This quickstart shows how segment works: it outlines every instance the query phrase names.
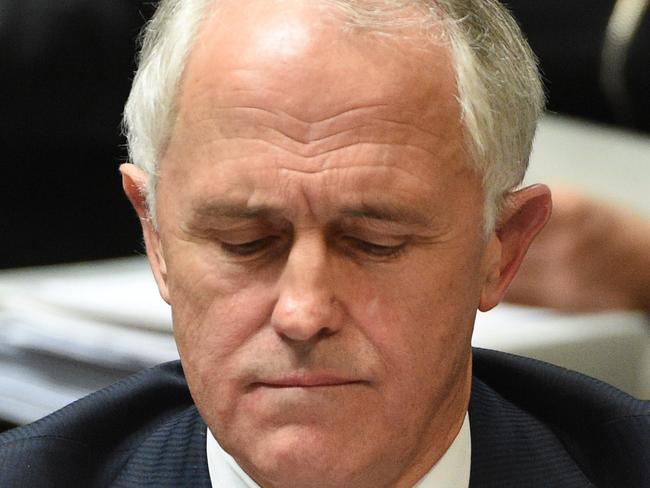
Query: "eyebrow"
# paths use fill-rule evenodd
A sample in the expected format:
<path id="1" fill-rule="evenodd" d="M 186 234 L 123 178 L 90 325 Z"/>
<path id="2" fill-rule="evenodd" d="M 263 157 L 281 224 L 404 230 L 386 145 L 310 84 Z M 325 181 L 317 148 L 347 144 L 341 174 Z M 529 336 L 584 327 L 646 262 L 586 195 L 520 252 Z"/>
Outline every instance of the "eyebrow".
<path id="1" fill-rule="evenodd" d="M 376 203 L 378 204 L 362 204 L 355 206 L 344 207 L 339 211 L 344 217 L 370 219 L 425 227 L 431 224 L 432 220 L 431 216 L 426 215 L 411 208 L 394 204 Z"/>
<path id="2" fill-rule="evenodd" d="M 193 213 L 197 216 L 215 218 L 233 218 L 256 219 L 261 219 L 277 217 L 280 215 L 280 210 L 269 206 L 250 206 L 245 203 L 217 202 L 202 203 L 196 207 Z"/>
<path id="3" fill-rule="evenodd" d="M 411 208 L 396 204 L 378 203 L 371 204 L 363 203 L 357 205 L 346 206 L 338 209 L 338 215 L 345 218 L 367 219 L 425 227 L 431 225 L 432 221 L 431 217 Z M 262 205 L 256 206 L 250 206 L 245 203 L 239 203 L 214 201 L 198 205 L 193 213 L 198 217 L 243 219 L 258 220 L 270 220 L 281 219 L 284 213 L 280 208 Z"/>

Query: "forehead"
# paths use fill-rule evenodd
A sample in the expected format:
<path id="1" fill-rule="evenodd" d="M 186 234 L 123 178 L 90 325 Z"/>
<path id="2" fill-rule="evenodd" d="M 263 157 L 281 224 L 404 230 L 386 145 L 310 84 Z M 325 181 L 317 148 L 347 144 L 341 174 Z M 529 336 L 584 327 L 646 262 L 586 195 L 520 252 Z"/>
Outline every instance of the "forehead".
<path id="1" fill-rule="evenodd" d="M 184 180 L 186 193 L 209 195 L 215 192 L 251 190 L 259 186 L 259 178 L 254 185 L 244 177 L 246 172 L 260 174 L 272 167 L 307 174 L 354 166 L 381 167 L 385 179 L 392 180 L 384 168 L 391 167 L 401 174 L 434 180 L 437 171 L 442 179 L 465 169 L 460 109 L 456 96 L 455 74 L 447 46 L 414 30 L 403 29 L 384 36 L 367 30 L 346 28 L 337 13 L 318 6 L 320 2 L 252 0 L 243 4 L 228 0 L 213 11 L 202 27 L 189 57 L 179 95 L 177 119 L 161 170 L 175 184 Z M 366 171 L 349 186 L 358 189 L 378 180 L 378 171 Z M 240 190 L 227 188 L 224 174 L 238 174 L 228 181 Z M 311 180 L 316 188 L 329 179 Z M 181 198 L 176 190 L 169 195 Z M 284 184 L 276 178 L 274 185 Z"/>
<path id="2" fill-rule="evenodd" d="M 348 27 L 340 12 L 318 1 L 290 0 L 251 0 L 242 2 L 226 0 L 211 10 L 197 37 L 188 59 L 180 96 L 181 114 L 190 119 L 204 119 L 215 115 L 209 112 L 216 106 L 228 107 L 236 104 L 270 108 L 287 113 L 302 122 L 314 124 L 358 107 L 381 105 L 394 116 L 411 115 L 415 112 L 423 125 L 444 117 L 459 126 L 460 113 L 456 97 L 455 75 L 448 46 L 443 44 L 443 37 L 433 26 L 426 34 L 415 28 L 392 29 L 386 36 L 372 30 Z"/>

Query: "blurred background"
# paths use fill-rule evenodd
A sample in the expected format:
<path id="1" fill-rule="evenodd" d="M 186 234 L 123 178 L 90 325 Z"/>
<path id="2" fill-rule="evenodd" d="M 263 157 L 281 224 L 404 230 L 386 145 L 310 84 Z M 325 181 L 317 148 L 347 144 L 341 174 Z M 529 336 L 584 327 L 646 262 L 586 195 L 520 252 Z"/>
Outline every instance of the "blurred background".
<path id="1" fill-rule="evenodd" d="M 125 157 L 124 141 L 120 134 L 120 116 L 129 90 L 135 63 L 135 41 L 142 24 L 153 12 L 153 2 L 131 0 L 0 0 L 0 137 L 2 165 L 2 177 L 0 181 L 0 268 L 77 261 L 132 254 L 141 249 L 138 225 L 121 190 L 118 165 Z"/>
<path id="2" fill-rule="evenodd" d="M 120 131 L 120 117 L 133 74 L 137 32 L 154 11 L 155 2 L 139 0 L 0 0 L 0 137 L 2 165 L 0 184 L 0 268 L 49 264 L 130 255 L 141 251 L 138 224 L 122 192 L 117 167 L 127 157 Z M 628 8 L 614 20 L 615 0 L 506 0 L 539 56 L 547 90 L 550 111 L 643 132 L 650 133 L 650 15 L 641 8 Z"/>

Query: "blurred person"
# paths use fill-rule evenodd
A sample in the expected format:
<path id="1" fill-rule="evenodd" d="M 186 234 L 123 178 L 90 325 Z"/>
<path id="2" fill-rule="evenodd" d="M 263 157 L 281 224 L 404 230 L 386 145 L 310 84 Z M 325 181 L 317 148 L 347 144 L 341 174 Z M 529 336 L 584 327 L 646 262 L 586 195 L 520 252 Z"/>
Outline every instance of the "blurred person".
<path id="1" fill-rule="evenodd" d="M 645 486 L 649 480 L 650 405 L 595 380 L 533 360 L 470 348 L 476 309 L 487 311 L 500 302 L 528 247 L 550 215 L 550 190 L 542 184 L 515 190 L 523 179 L 543 98 L 535 61 L 512 18 L 493 0 L 386 1 L 364 0 L 164 0 L 146 31 L 140 64 L 125 112 L 131 162 L 121 167 L 124 188 L 140 218 L 150 263 L 162 297 L 171 305 L 180 361 L 149 370 L 92 395 L 40 421 L 0 435 L 0 486 L 241 487 L 336 487 Z"/>
<path id="2" fill-rule="evenodd" d="M 650 222 L 630 209 L 587 195 L 571 187 L 553 188 L 554 210 L 548 223 L 529 250 L 523 263 L 506 296 L 509 301 L 530 305 L 548 307 L 574 312 L 619 309 L 638 310 L 650 310 Z"/>

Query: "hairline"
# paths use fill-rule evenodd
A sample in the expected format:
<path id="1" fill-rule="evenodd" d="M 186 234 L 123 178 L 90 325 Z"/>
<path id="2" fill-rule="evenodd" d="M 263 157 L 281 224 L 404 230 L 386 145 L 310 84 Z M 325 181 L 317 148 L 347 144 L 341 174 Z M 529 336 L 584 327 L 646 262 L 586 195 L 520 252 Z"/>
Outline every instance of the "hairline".
<path id="1" fill-rule="evenodd" d="M 499 211 L 502 195 L 494 193 L 496 184 L 489 186 L 488 178 L 498 176 L 491 173 L 496 163 L 485 160 L 485 141 L 479 140 L 479 136 L 492 135 L 485 126 L 490 124 L 490 113 L 476 113 L 472 104 L 478 102 L 464 93 L 469 82 L 474 82 L 481 77 L 468 71 L 478 71 L 477 60 L 468 52 L 467 39 L 462 38 L 468 34 L 456 29 L 457 22 L 441 4 L 454 5 L 448 0 L 438 0 L 434 1 L 418 0 L 417 7 L 428 10 L 419 23 L 427 28 L 427 32 L 431 32 L 434 19 L 441 28 L 437 31 L 447 38 L 446 46 L 449 50 L 456 79 L 456 96 L 462 112 L 461 122 L 463 129 L 464 146 L 467 165 L 478 171 L 483 181 L 481 187 L 484 194 L 484 219 L 485 235 L 489 234 L 494 227 Z M 185 40 L 177 73 L 167 74 L 166 82 L 175 76 L 166 123 L 164 138 L 152 149 L 156 151 L 153 161 L 148 164 L 138 164 L 137 158 L 132 158 L 137 165 L 144 169 L 148 177 L 148 186 L 144 192 L 147 200 L 152 221 L 156 224 L 157 220 L 155 205 L 156 186 L 158 179 L 157 169 L 167 147 L 178 111 L 178 101 L 186 73 L 187 61 L 201 34 L 204 23 L 217 13 L 219 6 L 223 0 L 199 0 L 191 6 L 200 6 L 200 12 L 193 20 L 192 31 Z M 354 0 L 319 0 L 319 4 L 337 5 L 346 15 L 342 18 L 352 25 L 377 34 L 397 37 L 390 27 L 403 26 L 404 22 L 387 22 L 383 14 L 375 16 L 370 20 L 362 15 L 354 16 L 349 14 L 357 12 L 358 4 L 354 6 Z M 527 161 L 521 161 L 522 170 L 514 182 L 507 183 L 510 190 L 521 182 Z M 128 135 L 130 126 L 128 107 L 131 101 L 130 97 L 125 114 L 125 125 Z M 487 122 L 477 121 L 477 114 L 488 118 Z M 427 35 L 426 42 L 433 42 Z M 470 59 L 462 59 L 464 55 Z M 467 82 L 466 77 L 472 78 Z M 510 180 L 515 179 L 510 175 Z"/>

